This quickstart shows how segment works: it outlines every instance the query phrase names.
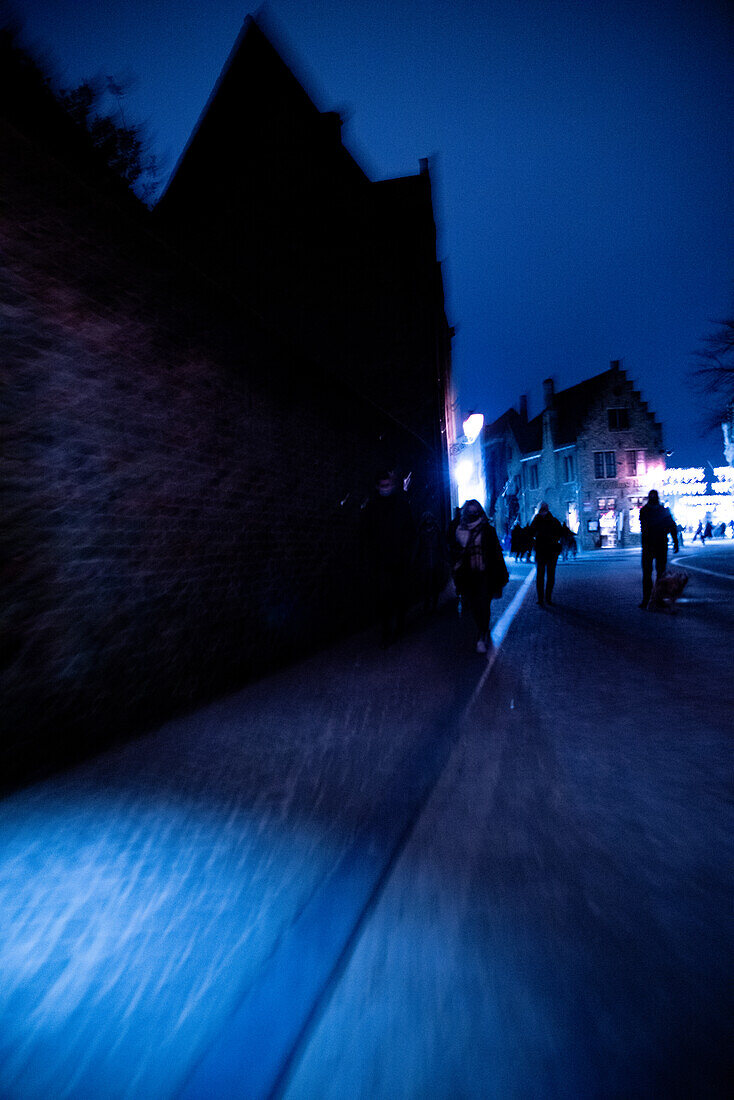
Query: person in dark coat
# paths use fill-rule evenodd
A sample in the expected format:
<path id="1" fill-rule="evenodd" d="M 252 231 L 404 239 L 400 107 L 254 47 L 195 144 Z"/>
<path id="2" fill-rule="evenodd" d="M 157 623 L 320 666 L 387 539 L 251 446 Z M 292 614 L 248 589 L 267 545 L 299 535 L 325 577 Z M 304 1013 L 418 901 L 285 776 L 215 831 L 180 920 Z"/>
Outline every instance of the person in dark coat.
<path id="1" fill-rule="evenodd" d="M 652 578 L 653 562 L 655 565 L 656 579 L 660 579 L 665 571 L 667 565 L 668 547 L 668 534 L 673 539 L 674 554 L 679 552 L 679 544 L 677 526 L 668 509 L 660 503 L 658 491 L 652 489 L 648 495 L 647 503 L 640 509 L 640 518 L 642 549 L 642 568 L 643 596 L 639 608 L 648 608 L 653 586 Z"/>
<path id="2" fill-rule="evenodd" d="M 448 580 L 449 568 L 445 542 L 440 528 L 435 516 L 429 510 L 422 515 L 417 534 L 413 556 L 413 566 L 420 594 L 423 600 L 423 608 L 426 613 L 436 610 L 439 597 Z"/>
<path id="3" fill-rule="evenodd" d="M 477 653 L 486 653 L 491 646 L 490 625 L 492 599 L 500 597 L 509 577 L 499 540 L 480 503 L 474 499 L 466 501 L 462 509 L 461 520 L 456 530 L 451 551 L 451 556 L 457 588 L 461 593 L 464 605 L 470 612 L 477 626 L 478 636 L 476 647 Z"/>
<path id="4" fill-rule="evenodd" d="M 563 522 L 561 537 L 561 549 L 563 562 L 567 560 L 570 553 L 575 559 L 577 552 L 577 548 L 576 539 L 573 533 L 567 524 Z"/>
<path id="5" fill-rule="evenodd" d="M 535 549 L 537 601 L 539 605 L 552 604 L 552 600 L 557 562 L 561 547 L 562 526 L 559 520 L 553 516 L 546 502 L 542 502 L 536 515 L 529 526 Z"/>
<path id="6" fill-rule="evenodd" d="M 513 526 L 511 532 L 511 537 L 510 550 L 513 555 L 516 562 L 519 560 L 522 547 L 522 528 L 518 520 Z"/>
<path id="7" fill-rule="evenodd" d="M 372 574 L 374 590 L 381 626 L 382 646 L 387 646 L 402 633 L 408 601 L 408 575 L 414 539 L 414 526 L 407 496 L 392 471 L 382 471 L 377 478 L 374 492 L 363 509 L 362 538 Z"/>
<path id="8" fill-rule="evenodd" d="M 532 533 L 529 525 L 521 528 L 520 535 L 520 545 L 521 547 L 520 560 L 530 564 L 534 546 Z"/>
<path id="9" fill-rule="evenodd" d="M 450 548 L 453 544 L 456 530 L 461 522 L 461 513 L 462 509 L 460 507 L 456 507 L 449 525 L 447 533 L 447 544 Z"/>

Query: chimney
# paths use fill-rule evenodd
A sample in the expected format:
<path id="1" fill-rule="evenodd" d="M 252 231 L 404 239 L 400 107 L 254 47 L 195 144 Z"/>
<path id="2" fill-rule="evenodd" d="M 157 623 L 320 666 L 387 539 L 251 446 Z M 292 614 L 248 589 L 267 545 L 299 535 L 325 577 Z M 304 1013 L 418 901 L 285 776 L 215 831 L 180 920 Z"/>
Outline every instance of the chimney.
<path id="1" fill-rule="evenodd" d="M 554 382 L 553 378 L 546 378 L 543 382 L 544 405 L 546 409 L 550 409 L 553 407 L 554 399 Z"/>
<path id="2" fill-rule="evenodd" d="M 335 140 L 337 144 L 341 144 L 341 131 L 343 121 L 339 112 L 332 111 L 322 112 L 321 116 L 324 132 L 329 140 Z"/>
<path id="3" fill-rule="evenodd" d="M 528 420 L 528 398 L 527 394 L 522 394 L 520 397 L 520 406 L 519 413 L 521 418 L 526 424 Z"/>
<path id="4" fill-rule="evenodd" d="M 615 360 L 610 360 L 610 369 L 613 371 L 619 371 L 621 367 L 621 360 L 617 359 L 613 359 Z"/>

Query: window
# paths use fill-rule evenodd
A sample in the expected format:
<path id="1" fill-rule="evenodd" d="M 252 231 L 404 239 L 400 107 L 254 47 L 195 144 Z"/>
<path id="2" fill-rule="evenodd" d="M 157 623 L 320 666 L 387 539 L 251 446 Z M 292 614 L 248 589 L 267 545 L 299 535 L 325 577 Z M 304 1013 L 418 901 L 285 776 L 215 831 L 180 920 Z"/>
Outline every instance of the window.
<path id="1" fill-rule="evenodd" d="M 564 456 L 563 464 L 564 462 L 564 482 L 567 483 L 574 481 L 574 462 L 573 455 Z"/>
<path id="2" fill-rule="evenodd" d="M 637 477 L 637 450 L 626 450 L 627 468 L 627 476 L 632 477 Z"/>
<path id="3" fill-rule="evenodd" d="M 629 430 L 629 410 L 626 408 L 608 408 L 608 421 L 609 429 L 613 431 L 618 431 Z"/>
<path id="4" fill-rule="evenodd" d="M 616 478 L 616 455 L 614 451 L 605 451 L 603 452 L 594 452 L 595 479 L 612 478 Z"/>
<path id="5" fill-rule="evenodd" d="M 528 484 L 530 489 L 537 489 L 539 486 L 539 472 L 537 464 L 528 465 Z"/>

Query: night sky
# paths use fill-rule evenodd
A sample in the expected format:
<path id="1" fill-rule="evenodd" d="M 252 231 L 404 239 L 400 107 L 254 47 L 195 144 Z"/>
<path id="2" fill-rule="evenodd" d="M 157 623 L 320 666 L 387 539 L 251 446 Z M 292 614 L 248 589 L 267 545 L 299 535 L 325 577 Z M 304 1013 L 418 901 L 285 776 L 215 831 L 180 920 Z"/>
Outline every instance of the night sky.
<path id="1" fill-rule="evenodd" d="M 721 432 L 699 433 L 704 407 L 686 380 L 693 352 L 713 321 L 731 312 L 734 295 L 734 246 L 732 187 L 734 95 L 732 24 L 724 0 L 365 0 L 275 0 L 264 7 L 287 61 L 321 110 L 338 109 L 345 115 L 344 142 L 372 179 L 416 172 L 420 156 L 433 157 L 436 211 L 450 322 L 455 325 L 454 368 L 462 410 L 480 409 L 490 421 L 529 391 L 531 416 L 541 410 L 541 380 L 551 374 L 561 389 L 607 368 L 610 359 L 619 358 L 663 423 L 670 465 L 724 464 Z M 98 73 L 135 79 L 124 102 L 129 121 L 145 121 L 168 176 L 188 138 L 247 15 L 253 9 L 239 0 L 19 0 L 12 6 L 25 25 L 26 38 L 49 58 L 66 87 Z"/>

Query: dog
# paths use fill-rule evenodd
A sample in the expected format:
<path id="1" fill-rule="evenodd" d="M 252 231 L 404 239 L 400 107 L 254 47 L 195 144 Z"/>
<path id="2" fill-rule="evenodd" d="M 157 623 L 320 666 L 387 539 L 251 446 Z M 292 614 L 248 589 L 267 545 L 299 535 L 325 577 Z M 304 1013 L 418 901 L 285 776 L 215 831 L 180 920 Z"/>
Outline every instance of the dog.
<path id="1" fill-rule="evenodd" d="M 675 604 L 685 588 L 689 580 L 689 575 L 685 570 L 675 567 L 666 569 L 661 577 L 656 578 L 648 605 L 648 610 L 666 610 L 675 614 Z"/>

